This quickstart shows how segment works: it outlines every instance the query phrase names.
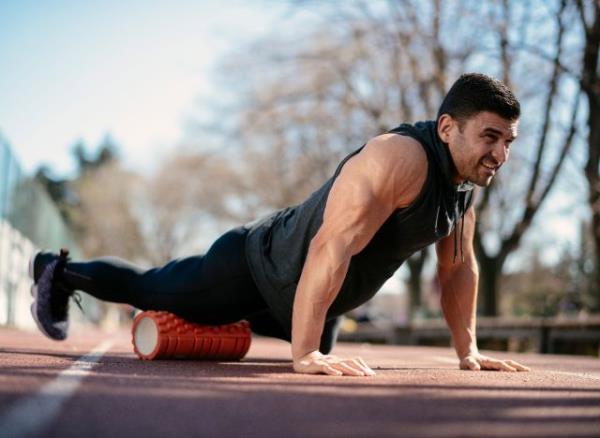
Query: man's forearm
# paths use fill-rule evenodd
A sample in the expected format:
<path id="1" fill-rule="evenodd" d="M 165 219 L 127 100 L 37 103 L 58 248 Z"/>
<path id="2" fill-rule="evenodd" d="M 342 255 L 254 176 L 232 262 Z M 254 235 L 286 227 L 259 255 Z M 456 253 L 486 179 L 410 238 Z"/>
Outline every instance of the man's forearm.
<path id="1" fill-rule="evenodd" d="M 448 326 L 451 331 L 455 349 L 459 358 L 463 358 L 469 353 L 477 351 L 476 332 L 476 314 L 478 279 L 478 270 L 476 261 L 472 259 L 446 270 L 439 270 L 439 276 L 442 292 L 441 304 Z"/>
<path id="2" fill-rule="evenodd" d="M 292 330 L 292 357 L 296 359 L 319 348 L 327 312 L 340 289 L 346 274 L 349 263 L 334 246 L 320 246 L 312 245 L 308 252 L 303 270 L 297 288 L 293 305 Z"/>

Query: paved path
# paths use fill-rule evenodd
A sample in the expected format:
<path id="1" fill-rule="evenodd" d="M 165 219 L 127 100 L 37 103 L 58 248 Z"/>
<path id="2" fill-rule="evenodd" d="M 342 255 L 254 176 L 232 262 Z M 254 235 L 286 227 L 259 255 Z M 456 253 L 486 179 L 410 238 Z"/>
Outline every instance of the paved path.
<path id="1" fill-rule="evenodd" d="M 246 358 L 241 362 L 164 361 L 142 362 L 133 357 L 128 332 L 109 334 L 93 331 L 75 330 L 68 341 L 60 343 L 50 341 L 37 334 L 0 328 L 0 437 L 42 436 L 47 437 L 191 436 L 298 437 L 334 436 L 389 437 L 600 437 L 600 359 L 580 357 L 486 352 L 500 358 L 512 358 L 534 368 L 530 373 L 473 372 L 459 370 L 452 350 L 446 348 L 374 346 L 340 343 L 332 353 L 340 355 L 362 356 L 377 373 L 374 377 L 333 377 L 322 375 L 300 375 L 293 372 L 289 360 L 289 343 L 256 337 Z"/>

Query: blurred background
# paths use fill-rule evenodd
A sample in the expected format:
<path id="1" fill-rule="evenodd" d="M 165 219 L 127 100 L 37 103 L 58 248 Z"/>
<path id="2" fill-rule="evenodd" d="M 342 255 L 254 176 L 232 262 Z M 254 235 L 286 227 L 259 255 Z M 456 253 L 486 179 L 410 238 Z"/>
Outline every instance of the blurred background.
<path id="1" fill-rule="evenodd" d="M 341 158 L 374 136 L 403 123 L 434 118 L 445 92 L 462 72 L 478 71 L 500 78 L 514 90 L 523 107 L 519 138 L 512 148 L 511 158 L 488 189 L 477 194 L 478 225 L 475 242 L 480 268 L 478 335 L 481 348 L 600 355 L 600 74 L 598 64 L 600 41 L 600 6 L 595 0 L 519 0 L 220 1 L 52 1 L 3 1 L 0 10 L 0 323 L 32 329 L 27 261 L 34 249 L 68 247 L 74 259 L 116 255 L 150 268 L 176 258 L 204 252 L 221 232 L 274 210 L 298 203 L 330 177 Z M 356 341 L 450 345 L 442 316 L 432 248 L 413 256 L 370 302 L 346 316 L 341 339 Z M 129 323 L 132 308 L 100 303 L 86 296 L 83 316 L 74 305 L 71 311 L 79 323 L 112 327 Z"/>

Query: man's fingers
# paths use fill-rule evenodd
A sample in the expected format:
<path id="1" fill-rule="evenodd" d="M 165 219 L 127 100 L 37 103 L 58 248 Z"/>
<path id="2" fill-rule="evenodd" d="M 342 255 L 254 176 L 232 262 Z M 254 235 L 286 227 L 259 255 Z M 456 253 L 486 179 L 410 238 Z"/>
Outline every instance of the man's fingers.
<path id="1" fill-rule="evenodd" d="M 352 375 L 357 376 L 363 376 L 366 374 L 360 370 L 353 368 L 352 366 L 345 362 L 340 362 L 332 365 L 335 368 L 344 372 L 344 374 Z"/>
<path id="2" fill-rule="evenodd" d="M 329 355 L 330 356 L 325 355 L 322 359 L 330 366 L 337 370 L 341 371 L 346 375 L 361 376 L 374 375 L 375 373 L 367 366 L 363 366 L 358 360 L 354 359 L 341 359 L 341 358 Z"/>
<path id="3" fill-rule="evenodd" d="M 360 375 L 368 376 L 376 374 L 367 366 L 363 366 L 358 360 L 358 358 L 354 358 L 356 359 L 347 359 L 343 361 L 343 362 L 361 373 Z"/>
<path id="4" fill-rule="evenodd" d="M 492 370 L 509 371 L 513 372 L 518 371 L 530 371 L 530 368 L 520 364 L 518 362 L 511 360 L 500 360 L 481 355 L 477 356 L 469 356 L 463 359 L 460 364 L 460 368 L 463 369 L 477 370 L 482 369 Z"/>
<path id="5" fill-rule="evenodd" d="M 506 371 L 516 372 L 518 370 L 507 363 L 503 361 L 500 361 L 501 370 Z"/>
<path id="6" fill-rule="evenodd" d="M 361 373 L 358 375 L 363 375 L 361 376 L 367 375 L 366 371 L 362 369 L 361 365 L 360 365 L 355 361 L 351 359 L 348 359 L 343 361 L 343 363 L 359 373 Z"/>
<path id="7" fill-rule="evenodd" d="M 339 376 L 343 375 L 343 372 L 333 368 L 333 367 L 328 364 L 324 364 L 320 367 L 320 371 L 324 372 L 326 374 L 330 375 Z"/>
<path id="8" fill-rule="evenodd" d="M 519 371 L 530 371 L 530 368 L 519 363 L 515 361 L 511 360 L 506 360 L 507 364 L 508 363 Z"/>
<path id="9" fill-rule="evenodd" d="M 312 374 L 321 373 L 338 376 L 344 375 L 357 376 L 366 376 L 375 374 L 364 362 L 361 358 L 347 359 L 342 359 L 338 357 L 330 355 L 323 355 L 323 356 L 305 361 L 300 361 L 294 364 L 294 371 Z"/>
<path id="10" fill-rule="evenodd" d="M 368 371 L 364 369 L 361 364 L 360 364 L 354 359 L 347 359 L 343 361 L 343 362 L 348 365 L 352 368 L 358 371 L 364 375 L 368 375 Z"/>
<path id="11" fill-rule="evenodd" d="M 487 359 L 484 363 L 484 367 L 486 368 L 495 369 L 503 371 L 516 371 L 516 369 L 511 366 L 504 361 L 493 359 Z"/>
<path id="12" fill-rule="evenodd" d="M 318 360 L 313 362 L 306 368 L 304 372 L 311 374 L 323 373 L 325 374 L 338 376 L 344 374 L 340 371 L 335 369 L 328 363 L 322 360 Z"/>
<path id="13" fill-rule="evenodd" d="M 354 360 L 360 364 L 365 372 L 369 375 L 374 375 L 376 374 L 366 363 L 361 357 L 356 357 Z"/>

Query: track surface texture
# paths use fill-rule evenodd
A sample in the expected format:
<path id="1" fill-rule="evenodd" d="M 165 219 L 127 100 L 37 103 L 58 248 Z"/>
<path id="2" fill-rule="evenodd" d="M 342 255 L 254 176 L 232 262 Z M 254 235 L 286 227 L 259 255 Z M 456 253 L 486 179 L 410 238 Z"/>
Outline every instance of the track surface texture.
<path id="1" fill-rule="evenodd" d="M 3 328 L 0 332 L 0 436 L 86 437 L 231 436 L 256 437 L 351 437 L 546 437 L 600 437 L 600 359 L 589 357 L 483 352 L 497 358 L 511 358 L 533 368 L 531 372 L 461 371 L 453 351 L 448 348 L 338 344 L 332 353 L 341 356 L 362 356 L 378 375 L 371 377 L 303 375 L 294 373 L 291 366 L 289 343 L 255 336 L 246 358 L 239 362 L 173 361 L 140 361 L 133 354 L 129 332 L 108 333 L 76 327 L 67 342 L 53 342 L 38 334 Z"/>

